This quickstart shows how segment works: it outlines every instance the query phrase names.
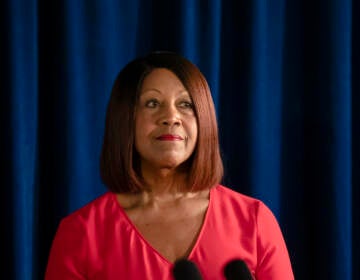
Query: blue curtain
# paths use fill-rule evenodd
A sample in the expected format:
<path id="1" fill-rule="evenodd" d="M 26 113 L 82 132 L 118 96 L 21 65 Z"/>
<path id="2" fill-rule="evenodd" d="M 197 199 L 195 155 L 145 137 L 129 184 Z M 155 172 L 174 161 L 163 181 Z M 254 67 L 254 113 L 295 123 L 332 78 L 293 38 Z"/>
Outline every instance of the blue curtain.
<path id="1" fill-rule="evenodd" d="M 224 184 L 240 192 L 262 199 L 274 212 L 282 227 L 292 261 L 296 279 L 360 279 L 360 176 L 360 1 L 342 0 L 251 0 L 165 1 L 66 0 L 60 1 L 28 0 L 5 0 L 0 3 L 1 37 L 1 157 L 1 217 L 3 232 L 1 239 L 2 278 L 19 280 L 42 279 L 52 239 L 60 219 L 105 191 L 100 179 L 98 169 L 106 109 L 113 81 L 121 68 L 134 57 L 156 50 L 169 50 L 179 52 L 197 64 L 209 81 L 217 111 L 223 157 L 226 169 Z"/>

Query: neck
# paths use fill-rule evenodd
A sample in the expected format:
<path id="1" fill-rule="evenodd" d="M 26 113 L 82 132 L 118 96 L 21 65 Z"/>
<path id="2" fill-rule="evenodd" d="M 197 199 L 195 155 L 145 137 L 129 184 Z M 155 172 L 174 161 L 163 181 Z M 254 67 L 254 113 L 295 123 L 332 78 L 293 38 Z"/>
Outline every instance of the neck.
<path id="1" fill-rule="evenodd" d="M 157 170 L 142 170 L 142 176 L 144 180 L 148 192 L 155 196 L 170 195 L 186 192 L 187 188 L 187 173 L 176 170 L 168 169 L 161 169 Z"/>
<path id="2" fill-rule="evenodd" d="M 183 169 L 182 171 L 170 169 L 147 169 L 142 168 L 142 177 L 146 187 L 141 193 L 130 195 L 118 195 L 120 204 L 125 208 L 145 207 L 160 208 L 176 205 L 189 199 L 202 198 L 208 199 L 209 193 L 209 189 L 197 192 L 192 192 L 187 190 L 187 174 Z"/>

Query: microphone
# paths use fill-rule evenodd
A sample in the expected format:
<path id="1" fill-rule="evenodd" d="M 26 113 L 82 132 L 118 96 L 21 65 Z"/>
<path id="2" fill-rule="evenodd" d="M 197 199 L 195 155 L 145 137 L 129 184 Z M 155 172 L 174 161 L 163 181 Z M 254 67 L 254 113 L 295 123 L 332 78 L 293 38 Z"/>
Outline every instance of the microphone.
<path id="1" fill-rule="evenodd" d="M 175 280 L 202 280 L 202 278 L 201 274 L 196 265 L 192 261 L 185 259 L 178 259 L 174 264 L 173 271 L 173 275 Z"/>
<path id="2" fill-rule="evenodd" d="M 253 280 L 253 278 L 249 269 L 244 261 L 239 259 L 234 259 L 226 264 L 223 271 L 226 279 L 229 280 Z"/>

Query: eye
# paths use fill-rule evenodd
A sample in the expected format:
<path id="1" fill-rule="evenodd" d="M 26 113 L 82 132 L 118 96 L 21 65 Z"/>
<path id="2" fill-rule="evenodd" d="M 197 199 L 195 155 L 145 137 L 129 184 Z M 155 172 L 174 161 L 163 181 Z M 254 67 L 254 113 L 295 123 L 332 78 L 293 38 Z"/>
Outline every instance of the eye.
<path id="1" fill-rule="evenodd" d="M 158 106 L 159 105 L 159 101 L 155 99 L 149 99 L 151 100 L 147 100 L 145 103 L 145 106 L 149 108 L 154 108 Z"/>
<path id="2" fill-rule="evenodd" d="M 181 101 L 179 104 L 180 108 L 189 109 L 191 109 L 192 110 L 194 106 L 192 102 L 188 101 Z"/>

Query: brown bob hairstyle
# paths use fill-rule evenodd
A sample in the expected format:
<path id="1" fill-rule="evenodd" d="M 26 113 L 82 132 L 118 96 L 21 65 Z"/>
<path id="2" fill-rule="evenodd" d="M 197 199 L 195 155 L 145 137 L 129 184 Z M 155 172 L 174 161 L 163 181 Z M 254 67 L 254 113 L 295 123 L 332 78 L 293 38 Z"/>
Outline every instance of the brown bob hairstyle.
<path id="1" fill-rule="evenodd" d="M 107 110 L 103 145 L 100 160 L 100 171 L 102 180 L 110 191 L 118 193 L 133 193 L 140 192 L 145 188 L 140 173 L 139 156 L 134 147 L 135 131 L 135 111 L 144 78 L 155 68 L 165 68 L 173 72 L 183 84 L 192 99 L 198 124 L 198 140 L 193 154 L 188 160 L 188 191 L 197 191 L 209 188 L 221 182 L 223 174 L 223 165 L 220 154 L 217 125 L 214 105 L 208 83 L 198 68 L 188 60 L 177 54 L 169 52 L 155 52 L 135 60 L 126 65 L 118 75 L 113 86 Z"/>

